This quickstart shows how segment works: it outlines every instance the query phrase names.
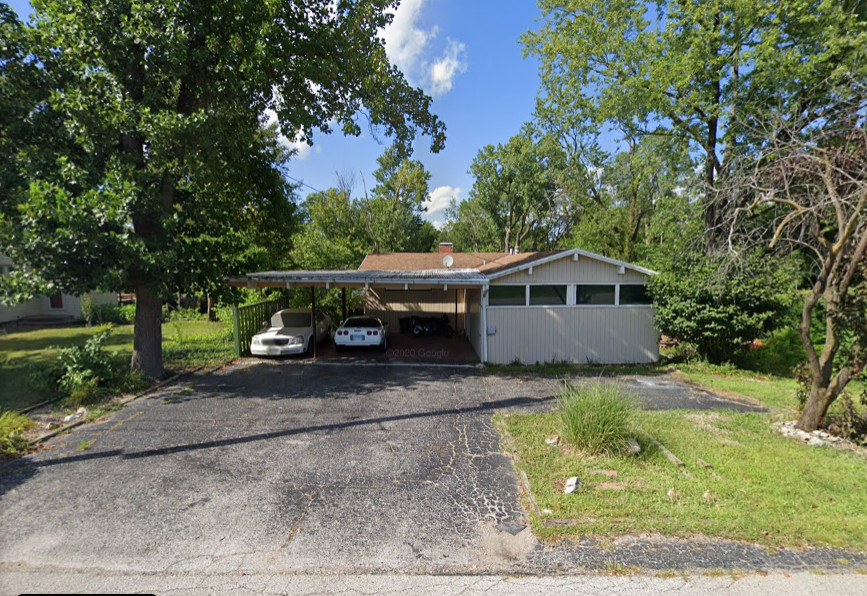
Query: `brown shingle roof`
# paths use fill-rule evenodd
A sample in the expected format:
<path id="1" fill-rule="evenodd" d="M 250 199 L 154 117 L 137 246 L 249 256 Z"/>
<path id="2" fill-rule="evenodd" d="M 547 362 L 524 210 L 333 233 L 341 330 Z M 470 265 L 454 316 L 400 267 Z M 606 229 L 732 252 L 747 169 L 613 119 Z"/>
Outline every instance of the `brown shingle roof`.
<path id="1" fill-rule="evenodd" d="M 492 273 L 538 260 L 563 251 L 552 251 L 548 252 L 532 252 L 513 254 L 499 252 L 489 253 L 396 253 L 368 254 L 360 265 L 358 270 L 424 271 L 422 270 L 442 270 L 447 268 L 443 265 L 443 258 L 446 254 L 450 254 L 454 261 L 451 269 L 476 269 L 484 273 Z"/>

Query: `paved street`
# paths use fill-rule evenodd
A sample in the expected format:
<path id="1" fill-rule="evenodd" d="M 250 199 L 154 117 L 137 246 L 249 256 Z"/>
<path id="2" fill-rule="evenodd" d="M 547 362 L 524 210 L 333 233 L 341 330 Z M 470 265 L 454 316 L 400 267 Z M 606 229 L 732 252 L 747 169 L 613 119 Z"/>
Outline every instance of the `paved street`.
<path id="1" fill-rule="evenodd" d="M 391 573 L 423 577 L 445 574 L 491 575 L 576 573 L 640 565 L 647 572 L 743 569 L 847 571 L 854 561 L 840 562 L 848 554 L 830 550 L 768 553 L 765 549 L 732 543 L 678 541 L 644 537 L 617 540 L 614 548 L 587 541 L 577 545 L 540 545 L 535 540 L 518 503 L 519 484 L 490 421 L 493 413 L 550 408 L 561 380 L 484 374 L 474 369 L 315 365 L 292 361 L 248 362 L 223 372 L 194 376 L 133 402 L 104 421 L 90 424 L 49 443 L 47 449 L 0 469 L 0 594 L 67 581 L 67 590 L 103 580 L 105 586 L 122 586 L 130 578 L 150 578 L 153 586 L 208 586 L 217 578 L 272 578 L 276 583 L 249 589 L 280 593 L 281 581 L 298 574 L 309 576 L 373 577 Z M 640 388 L 649 407 L 755 407 L 734 403 L 663 376 L 620 378 L 627 387 Z M 311 594 L 324 585 L 310 579 Z M 227 579 L 217 585 L 247 586 Z M 853 563 L 867 567 L 867 558 Z"/>

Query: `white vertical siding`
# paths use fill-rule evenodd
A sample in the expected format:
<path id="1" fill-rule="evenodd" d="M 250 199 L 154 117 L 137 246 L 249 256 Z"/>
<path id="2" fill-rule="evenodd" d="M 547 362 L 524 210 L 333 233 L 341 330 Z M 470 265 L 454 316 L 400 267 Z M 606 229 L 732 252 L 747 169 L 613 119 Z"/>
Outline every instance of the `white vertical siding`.
<path id="1" fill-rule="evenodd" d="M 653 308 L 646 306 L 618 306 L 614 307 L 489 307 L 487 311 L 488 325 L 496 328 L 496 332 L 488 337 L 488 362 L 503 364 L 519 361 L 526 364 L 565 361 L 580 363 L 646 363 L 658 360 L 659 333 L 653 328 Z"/>

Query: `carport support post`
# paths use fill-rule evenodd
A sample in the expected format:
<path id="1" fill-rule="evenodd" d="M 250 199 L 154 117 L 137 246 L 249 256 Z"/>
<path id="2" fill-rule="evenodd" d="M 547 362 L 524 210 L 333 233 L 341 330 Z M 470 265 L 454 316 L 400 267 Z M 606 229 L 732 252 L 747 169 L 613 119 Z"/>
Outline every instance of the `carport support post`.
<path id="1" fill-rule="evenodd" d="M 316 310 L 316 304 L 315 287 L 311 287 L 312 314 L 313 332 L 312 336 L 313 346 L 313 354 L 314 360 L 316 356 L 317 344 L 317 333 Z"/>
<path id="2" fill-rule="evenodd" d="M 240 326 L 238 305 L 234 302 L 232 306 L 233 334 L 234 344 L 234 353 L 236 358 L 241 356 L 241 349 Z"/>
<path id="3" fill-rule="evenodd" d="M 341 288 L 341 295 L 342 315 L 342 319 L 341 324 L 347 318 L 346 295 L 346 287 Z"/>

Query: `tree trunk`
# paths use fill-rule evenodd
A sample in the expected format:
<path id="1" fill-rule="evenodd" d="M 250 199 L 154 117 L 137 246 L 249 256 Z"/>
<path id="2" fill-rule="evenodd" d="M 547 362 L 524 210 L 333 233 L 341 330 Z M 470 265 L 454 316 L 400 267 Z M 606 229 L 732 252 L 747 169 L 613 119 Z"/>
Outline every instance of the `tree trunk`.
<path id="1" fill-rule="evenodd" d="M 811 388 L 810 393 L 803 410 L 796 424 L 796 427 L 807 432 L 811 432 L 819 428 L 831 403 L 833 402 L 835 397 L 829 387 L 822 387 L 814 384 Z"/>
<path id="2" fill-rule="evenodd" d="M 133 353 L 131 364 L 132 369 L 139 370 L 149 377 L 154 378 L 161 378 L 165 372 L 163 365 L 161 346 L 162 339 L 161 328 L 161 310 L 162 306 L 160 298 L 154 295 L 144 284 L 138 283 L 136 287 L 136 304 Z"/>

